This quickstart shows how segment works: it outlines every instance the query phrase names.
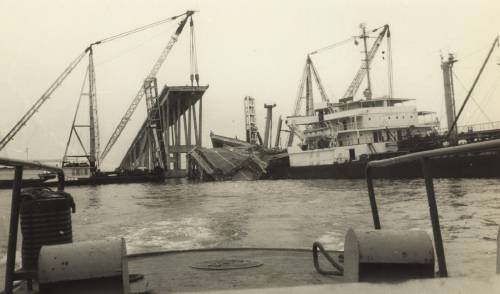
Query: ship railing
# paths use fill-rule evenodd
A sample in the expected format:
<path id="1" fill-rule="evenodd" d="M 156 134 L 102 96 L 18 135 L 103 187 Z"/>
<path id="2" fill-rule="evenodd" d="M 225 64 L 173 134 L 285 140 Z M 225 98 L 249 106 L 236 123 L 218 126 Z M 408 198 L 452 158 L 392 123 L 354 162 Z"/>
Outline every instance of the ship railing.
<path id="1" fill-rule="evenodd" d="M 335 128 L 337 132 L 348 131 L 360 129 L 363 129 L 363 126 L 361 122 L 352 122 L 350 123 L 342 124 L 340 123 L 335 125 Z"/>
<path id="2" fill-rule="evenodd" d="M 54 172 L 57 174 L 58 180 L 58 191 L 64 191 L 64 171 L 60 168 L 35 162 L 25 161 L 0 157 L 0 165 L 10 167 L 14 167 L 14 178 L 12 191 L 11 206 L 10 220 L 8 242 L 5 278 L 5 293 L 8 294 L 13 292 L 13 280 L 23 279 L 26 275 L 30 275 L 32 273 L 18 272 L 15 271 L 15 262 L 18 232 L 18 228 L 21 200 L 21 193 L 23 174 L 23 170 L 27 168 L 43 170 Z"/>
<path id="3" fill-rule="evenodd" d="M 497 130 L 500 129 L 500 121 L 496 121 L 494 122 L 490 122 L 474 124 L 459 126 L 458 127 L 457 132 L 460 133 L 478 132 L 487 131 Z M 440 135 L 441 134 L 445 134 L 449 131 L 448 130 L 447 128 L 443 128 L 439 130 Z"/>
<path id="4" fill-rule="evenodd" d="M 373 131 L 389 129 L 407 129 L 411 126 L 404 122 L 394 123 L 390 125 L 381 125 L 373 124 L 375 125 L 366 124 L 362 122 L 358 122 L 356 123 L 338 124 L 334 125 L 335 131 L 339 133 L 346 132 L 350 132 L 358 130 L 363 131 L 368 131 L 373 130 Z M 412 126 L 419 127 L 430 127 L 435 128 L 439 126 L 439 122 L 430 121 L 426 122 L 417 122 L 419 123 Z"/>
<path id="5" fill-rule="evenodd" d="M 439 274 L 442 278 L 447 276 L 447 269 L 439 220 L 439 216 L 435 196 L 431 166 L 431 158 L 456 154 L 474 152 L 479 152 L 500 149 L 500 139 L 486 141 L 451 147 L 436 149 L 408 154 L 386 159 L 371 161 L 367 163 L 366 172 L 366 177 L 369 197 L 373 220 L 374 228 L 378 230 L 381 229 L 380 220 L 375 195 L 373 183 L 372 172 L 374 168 L 389 167 L 398 164 L 415 161 L 420 161 L 423 177 L 425 181 L 426 191 L 431 221 L 439 270 Z"/>

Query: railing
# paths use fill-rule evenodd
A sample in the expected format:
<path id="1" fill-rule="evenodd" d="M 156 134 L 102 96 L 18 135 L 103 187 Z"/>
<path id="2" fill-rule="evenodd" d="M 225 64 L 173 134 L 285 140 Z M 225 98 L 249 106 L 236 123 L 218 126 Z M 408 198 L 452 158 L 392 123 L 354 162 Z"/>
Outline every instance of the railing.
<path id="1" fill-rule="evenodd" d="M 468 125 L 458 126 L 457 132 L 460 133 L 476 132 L 500 129 L 500 121 L 494 121 L 496 122 L 491 122 L 475 124 Z M 443 128 L 439 130 L 439 134 L 444 134 L 448 132 L 448 128 Z"/>
<path id="2" fill-rule="evenodd" d="M 381 227 L 375 195 L 373 184 L 372 173 L 373 168 L 386 167 L 401 163 L 409 162 L 418 160 L 420 161 L 423 174 L 425 180 L 426 190 L 433 232 L 435 246 L 439 269 L 439 273 L 441 277 L 447 277 L 447 270 L 445 258 L 444 249 L 439 221 L 439 216 L 435 198 L 435 194 L 429 159 L 434 157 L 469 152 L 477 152 L 487 150 L 500 149 L 500 139 L 487 141 L 477 143 L 473 143 L 464 145 L 437 149 L 409 154 L 387 159 L 372 161 L 368 162 L 366 169 L 366 177 L 369 196 L 373 220 L 375 229 L 381 229 Z"/>
<path id="3" fill-rule="evenodd" d="M 38 163 L 4 158 L 0 157 L 0 165 L 15 167 L 15 171 L 13 185 L 11 205 L 10 223 L 9 230 L 7 256 L 5 276 L 5 293 L 9 294 L 13 293 L 13 281 L 19 279 L 28 279 L 29 282 L 32 277 L 26 277 L 26 273 L 19 273 L 15 272 L 15 258 L 17 242 L 18 227 L 21 201 L 21 192 L 23 172 L 24 168 L 30 168 L 51 171 L 57 173 L 58 177 L 58 191 L 64 191 L 64 174 L 63 169 Z M 30 281 L 27 285 L 31 286 Z"/>

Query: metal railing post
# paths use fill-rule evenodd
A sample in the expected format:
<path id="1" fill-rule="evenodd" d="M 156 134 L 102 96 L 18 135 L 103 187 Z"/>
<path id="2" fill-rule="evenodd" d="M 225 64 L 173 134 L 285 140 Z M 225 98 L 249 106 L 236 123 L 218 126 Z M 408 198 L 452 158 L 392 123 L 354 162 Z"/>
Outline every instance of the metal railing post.
<path id="1" fill-rule="evenodd" d="M 21 196 L 21 191 L 23 171 L 23 166 L 15 166 L 15 173 L 13 187 L 11 205 L 10 224 L 9 228 L 8 245 L 6 266 L 5 281 L 5 294 L 13 294 L 13 284 L 15 273 L 15 265 L 16 251 L 18 230 L 18 226 Z"/>
<path id="2" fill-rule="evenodd" d="M 65 181 L 65 176 L 63 172 L 59 172 L 57 173 L 58 181 L 58 185 L 57 187 L 58 191 L 64 191 Z"/>
<path id="3" fill-rule="evenodd" d="M 376 202 L 375 194 L 373 186 L 373 182 L 372 178 L 371 171 L 372 170 L 370 166 L 367 166 L 365 170 L 368 189 L 370 203 L 372 214 L 374 226 L 375 229 L 380 230 L 381 228 L 379 217 L 378 210 Z"/>
<path id="4" fill-rule="evenodd" d="M 446 263 L 444 249 L 439 220 L 439 216 L 436 201 L 432 175 L 431 172 L 429 159 L 424 157 L 420 159 L 423 174 L 425 181 L 426 189 L 431 220 L 433 232 L 435 247 L 437 258 L 439 270 L 439 277 L 446 277 L 448 276 Z"/>

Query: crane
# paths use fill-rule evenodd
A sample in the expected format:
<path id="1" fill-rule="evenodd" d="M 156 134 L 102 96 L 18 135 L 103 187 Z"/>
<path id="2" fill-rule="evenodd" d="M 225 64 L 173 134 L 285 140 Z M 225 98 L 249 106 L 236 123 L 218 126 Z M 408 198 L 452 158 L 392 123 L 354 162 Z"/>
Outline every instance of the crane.
<path id="1" fill-rule="evenodd" d="M 487 55 L 469 91 L 460 108 L 458 113 L 449 127 L 448 137 L 450 138 L 454 135 L 453 134 L 452 130 L 456 127 L 458 120 L 463 111 L 477 84 L 482 74 L 484 69 L 488 62 L 495 48 L 496 47 L 500 47 L 500 36 L 497 36 L 494 40 Z"/>
<path id="2" fill-rule="evenodd" d="M 307 55 L 306 61 L 298 91 L 293 114 L 295 116 L 299 115 L 301 108 L 301 102 L 304 98 L 306 101 L 306 115 L 314 115 L 312 80 L 314 79 L 318 88 L 322 101 L 328 102 L 329 100 L 317 70 L 311 58 L 311 55 L 320 52 L 321 49 L 311 53 Z M 294 135 L 296 135 L 300 138 L 303 138 L 303 134 L 294 123 L 288 124 L 290 131 L 288 141 L 288 146 L 292 145 Z M 304 88 L 305 90 L 305 97 L 304 94 Z"/>
<path id="3" fill-rule="evenodd" d="M 10 141 L 12 141 L 16 135 L 28 122 L 41 107 L 61 85 L 74 69 L 77 67 L 87 54 L 91 55 L 93 46 L 102 44 L 131 35 L 173 20 L 185 15 L 185 17 L 174 36 L 178 36 L 182 30 L 181 25 L 184 26 L 187 20 L 195 11 L 187 11 L 187 12 L 140 27 L 118 34 L 109 37 L 92 43 L 73 60 L 63 71 L 42 95 L 28 110 L 14 126 L 0 141 L 0 150 L 4 149 Z M 151 72 L 157 72 L 163 61 L 157 63 Z M 93 152 L 93 154 L 98 154 L 99 142 L 98 144 L 98 139 L 93 145 L 98 149 Z M 96 136 L 98 136 L 98 129 L 94 128 L 94 141 Z M 91 99 L 95 104 L 95 95 Z M 95 119 L 97 119 L 97 110 L 95 110 Z M 97 127 L 97 120 L 92 123 Z M 160 61 L 164 54 L 163 53 L 158 61 Z M 91 90 L 95 90 L 95 84 Z M 166 59 L 166 53 L 164 57 Z M 134 111 L 136 106 L 135 104 Z"/>
<path id="4" fill-rule="evenodd" d="M 388 63 L 389 71 L 388 69 L 389 81 L 389 96 L 392 97 L 392 59 L 391 55 L 390 34 L 389 25 L 385 25 L 379 28 L 372 30 L 374 32 L 381 28 L 383 28 L 377 37 L 369 51 L 367 49 L 367 38 L 369 38 L 366 32 L 366 29 L 364 25 L 362 25 L 362 34 L 359 38 L 363 39 L 365 56 L 364 63 L 360 67 L 351 83 L 343 96 L 345 98 L 353 97 L 359 89 L 360 86 L 366 75 L 368 82 L 368 86 L 364 93 L 364 94 L 367 99 L 371 99 L 372 94 L 371 87 L 371 83 L 370 79 L 369 70 L 370 65 L 380 46 L 384 36 L 387 36 Z"/>
<path id="5" fill-rule="evenodd" d="M 64 81 L 68 76 L 78 65 L 86 55 L 90 48 L 89 46 L 75 58 L 64 70 L 35 103 L 23 116 L 14 126 L 0 141 L 0 151 L 4 148 L 27 123 L 31 118 L 50 97 L 54 92 Z"/>
<path id="6" fill-rule="evenodd" d="M 133 99 L 130 105 L 111 136 L 103 151 L 101 155 L 101 161 L 103 161 L 113 146 L 116 142 L 129 121 L 132 115 L 136 109 L 139 103 L 145 94 L 144 87 L 143 89 L 144 81 L 140 86 L 139 90 Z M 185 16 L 181 21 L 176 31 L 171 37 L 169 41 L 163 50 L 160 55 L 150 72 L 144 80 L 151 80 L 155 78 L 159 70 L 166 59 L 172 48 L 177 41 L 185 25 L 188 20 L 194 13 L 194 11 L 188 11 L 184 14 Z"/>

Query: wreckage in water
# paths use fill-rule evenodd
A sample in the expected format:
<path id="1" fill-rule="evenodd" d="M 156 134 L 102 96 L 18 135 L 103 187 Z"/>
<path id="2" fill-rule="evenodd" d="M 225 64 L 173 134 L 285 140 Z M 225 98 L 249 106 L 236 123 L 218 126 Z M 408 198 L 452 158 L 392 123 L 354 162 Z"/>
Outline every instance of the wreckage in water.
<path id="1" fill-rule="evenodd" d="M 193 179 L 222 181 L 220 180 L 253 180 L 271 178 L 275 176 L 274 170 L 283 169 L 288 163 L 287 154 L 283 151 L 277 151 L 265 149 L 260 146 L 237 139 L 211 134 L 211 138 L 214 148 L 210 148 L 196 147 L 188 153 L 187 159 L 188 163 L 188 176 Z"/>

